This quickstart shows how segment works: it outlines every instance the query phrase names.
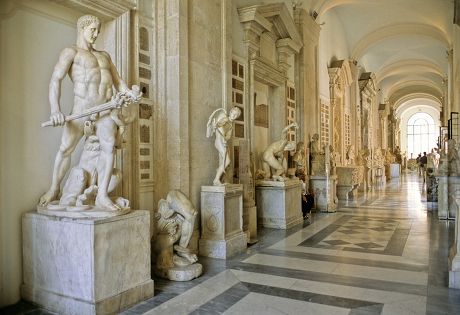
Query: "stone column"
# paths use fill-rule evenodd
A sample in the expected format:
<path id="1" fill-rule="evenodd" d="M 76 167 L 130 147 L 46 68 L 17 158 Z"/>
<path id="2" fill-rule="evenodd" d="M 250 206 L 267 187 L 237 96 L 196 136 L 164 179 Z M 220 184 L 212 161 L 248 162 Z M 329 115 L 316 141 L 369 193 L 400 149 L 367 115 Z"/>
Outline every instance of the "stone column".
<path id="1" fill-rule="evenodd" d="M 320 27 L 312 17 L 303 9 L 296 9 L 294 12 L 295 22 L 302 38 L 303 47 L 296 57 L 295 64 L 295 77 L 297 89 L 299 112 L 301 130 L 303 131 L 303 139 L 307 144 L 309 137 L 320 130 L 320 106 L 318 94 L 318 85 L 317 78 L 318 76 L 317 61 Z"/>
<path id="2" fill-rule="evenodd" d="M 451 82 L 452 82 L 451 86 L 452 98 L 451 111 L 456 112 L 460 112 L 460 25 L 454 24 L 453 29 L 453 38 L 452 61 L 452 78 Z"/>

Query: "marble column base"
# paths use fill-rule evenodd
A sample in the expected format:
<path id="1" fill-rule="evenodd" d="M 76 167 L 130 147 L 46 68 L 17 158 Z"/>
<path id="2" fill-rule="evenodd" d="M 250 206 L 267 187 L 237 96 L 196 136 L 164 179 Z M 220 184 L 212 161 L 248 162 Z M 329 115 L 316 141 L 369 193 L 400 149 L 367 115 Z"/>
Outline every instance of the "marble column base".
<path id="1" fill-rule="evenodd" d="M 247 246 L 247 237 L 243 230 L 243 219 L 242 215 L 243 207 L 243 201 L 242 197 L 243 189 L 243 185 L 229 184 L 221 186 L 202 186 L 201 195 L 201 223 L 202 233 L 199 242 L 199 254 L 208 257 L 224 259 L 231 257 L 246 250 Z"/>
<path id="2" fill-rule="evenodd" d="M 247 209 L 249 216 L 249 224 L 248 228 L 249 228 L 248 232 L 249 232 L 248 244 L 254 244 L 258 242 L 257 235 L 257 208 L 256 206 L 252 206 Z"/>
<path id="3" fill-rule="evenodd" d="M 256 181 L 256 200 L 258 215 L 258 224 L 265 227 L 280 229 L 287 229 L 303 222 L 303 218 L 301 208 L 301 183 L 299 179 L 285 180 L 284 182 L 263 180 Z"/>
<path id="4" fill-rule="evenodd" d="M 153 283 L 151 279 L 150 244 L 150 213 L 146 211 L 135 211 L 129 214 L 105 219 L 77 219 L 61 218 L 30 212 L 24 214 L 22 219 L 23 237 L 23 282 L 21 293 L 23 298 L 51 311 L 61 314 L 81 315 L 92 314 L 114 314 L 153 296 Z"/>
<path id="5" fill-rule="evenodd" d="M 310 176 L 310 186 L 313 190 L 315 194 L 315 208 L 322 212 L 336 212 L 337 206 L 336 188 L 337 182 L 337 175 L 332 175 L 328 177 L 324 176 Z"/>

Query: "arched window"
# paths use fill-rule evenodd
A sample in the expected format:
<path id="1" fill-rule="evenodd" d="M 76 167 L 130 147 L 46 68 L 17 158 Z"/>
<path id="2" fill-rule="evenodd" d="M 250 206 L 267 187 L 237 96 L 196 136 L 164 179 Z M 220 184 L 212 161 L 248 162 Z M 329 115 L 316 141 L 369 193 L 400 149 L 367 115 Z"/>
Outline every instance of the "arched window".
<path id="1" fill-rule="evenodd" d="M 414 155 L 412 156 L 416 157 L 420 153 L 426 152 L 429 153 L 431 149 L 437 146 L 436 143 L 437 136 L 435 128 L 434 120 L 429 114 L 420 112 L 411 116 L 408 121 L 407 128 L 407 140 L 408 148 L 407 146 L 408 156 Z"/>

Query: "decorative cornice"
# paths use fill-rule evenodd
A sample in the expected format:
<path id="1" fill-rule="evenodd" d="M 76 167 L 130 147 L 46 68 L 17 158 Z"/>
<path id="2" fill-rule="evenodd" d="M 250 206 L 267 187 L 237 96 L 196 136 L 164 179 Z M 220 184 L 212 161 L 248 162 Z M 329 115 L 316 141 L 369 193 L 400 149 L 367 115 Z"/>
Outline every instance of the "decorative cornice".
<path id="1" fill-rule="evenodd" d="M 360 91 L 362 94 L 372 98 L 376 95 L 377 89 L 376 85 L 375 74 L 371 72 L 366 72 L 362 74 L 361 75 L 358 82 L 359 84 Z"/>
<path id="2" fill-rule="evenodd" d="M 79 11 L 86 13 L 93 14 L 104 20 L 108 20 L 116 18 L 130 10 L 136 9 L 137 1 L 135 0 L 50 0 L 56 3 L 63 5 L 63 6 L 73 8 Z"/>
<path id="3" fill-rule="evenodd" d="M 276 41 L 279 62 L 279 66 L 284 72 L 290 67 L 287 61 L 288 57 L 294 53 L 298 53 L 302 45 L 302 41 L 292 17 L 284 3 L 278 3 L 279 4 L 256 5 L 240 8 L 238 8 L 239 20 L 243 24 L 244 34 L 243 42 L 247 45 L 248 51 L 249 59 L 253 59 L 257 57 L 260 49 L 260 35 L 265 32 L 269 35 Z"/>
<path id="4" fill-rule="evenodd" d="M 330 90 L 331 103 L 335 104 L 335 98 L 341 95 L 346 87 L 351 85 L 353 80 L 348 60 L 339 60 L 331 63 L 331 65 L 328 69 L 328 73 L 330 78 L 329 84 Z"/>
<path id="5" fill-rule="evenodd" d="M 254 70 L 254 75 L 256 80 L 271 86 L 279 86 L 285 83 L 286 78 L 285 74 L 282 70 L 278 69 L 271 64 L 260 57 L 256 57 L 250 61 L 250 62 Z"/>

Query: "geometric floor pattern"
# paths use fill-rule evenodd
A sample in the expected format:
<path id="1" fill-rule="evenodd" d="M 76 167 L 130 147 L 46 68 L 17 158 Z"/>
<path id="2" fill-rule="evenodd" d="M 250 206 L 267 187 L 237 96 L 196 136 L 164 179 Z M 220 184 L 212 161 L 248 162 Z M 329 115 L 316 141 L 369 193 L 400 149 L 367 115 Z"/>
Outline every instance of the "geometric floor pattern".
<path id="1" fill-rule="evenodd" d="M 365 216 L 344 216 L 323 230 L 301 243 L 302 246 L 313 246 L 319 248 L 334 249 L 373 253 L 379 253 L 389 255 L 401 255 L 410 231 L 411 219 L 400 219 L 384 218 Z"/>
<path id="2" fill-rule="evenodd" d="M 416 174 L 408 174 L 399 179 L 394 179 L 366 194 L 361 193 L 356 200 L 344 202 L 340 201 L 337 213 L 313 213 L 311 220 L 287 230 L 258 229 L 258 243 L 249 247 L 246 253 L 226 260 L 199 257 L 199 261 L 203 266 L 203 276 L 188 282 L 175 282 L 154 278 L 155 296 L 124 311 L 123 315 L 184 314 L 358 314 L 460 314 L 460 290 L 448 289 L 448 250 L 453 238 L 454 230 L 453 221 L 439 221 L 431 204 L 427 206 L 425 188 Z M 14 306 L 0 310 L 0 314 L 52 314 L 24 301 Z"/>

